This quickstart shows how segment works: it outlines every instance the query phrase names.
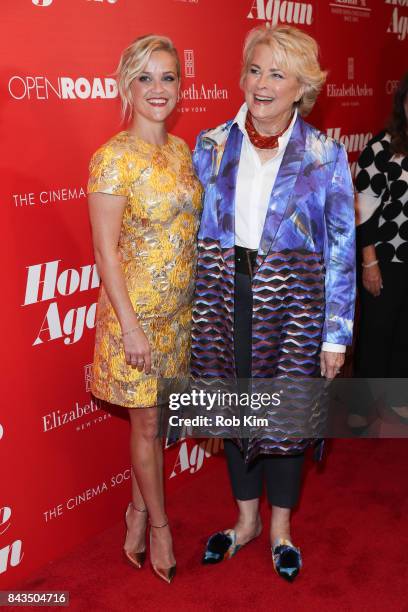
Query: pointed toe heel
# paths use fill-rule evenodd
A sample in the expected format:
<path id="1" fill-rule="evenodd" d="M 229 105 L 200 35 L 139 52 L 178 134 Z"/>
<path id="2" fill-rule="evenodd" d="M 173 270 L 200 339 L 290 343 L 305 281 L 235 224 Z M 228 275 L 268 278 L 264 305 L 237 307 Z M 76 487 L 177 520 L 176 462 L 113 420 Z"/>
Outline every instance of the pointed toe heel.
<path id="1" fill-rule="evenodd" d="M 176 574 L 176 564 L 173 565 L 167 568 L 161 568 L 151 562 L 152 572 L 158 577 L 167 583 L 170 584 L 173 580 Z M 151 529 L 161 529 L 167 527 L 169 523 L 168 524 L 168 520 L 165 524 L 157 526 L 150 524 Z M 150 548 L 151 546 L 151 542 L 152 532 L 150 529 Z"/>
<path id="2" fill-rule="evenodd" d="M 126 559 L 131 565 L 137 569 L 141 569 L 143 566 L 145 562 L 146 558 L 146 551 L 138 552 L 130 552 L 123 549 L 123 553 Z"/>
<path id="3" fill-rule="evenodd" d="M 125 558 L 130 565 L 137 569 L 141 569 L 143 567 L 146 557 L 146 548 L 141 551 L 129 551 L 123 548 L 123 553 Z M 140 509 L 134 506 L 134 505 L 131 501 L 127 508 L 125 515 L 125 521 L 127 530 L 126 533 L 126 538 L 129 532 L 128 523 L 128 518 L 131 507 L 132 508 L 141 513 L 147 513 L 147 509 Z"/>
<path id="4" fill-rule="evenodd" d="M 176 574 L 176 564 L 172 566 L 169 568 L 160 568 L 152 564 L 151 564 L 153 572 L 161 579 L 170 584 L 174 578 Z"/>

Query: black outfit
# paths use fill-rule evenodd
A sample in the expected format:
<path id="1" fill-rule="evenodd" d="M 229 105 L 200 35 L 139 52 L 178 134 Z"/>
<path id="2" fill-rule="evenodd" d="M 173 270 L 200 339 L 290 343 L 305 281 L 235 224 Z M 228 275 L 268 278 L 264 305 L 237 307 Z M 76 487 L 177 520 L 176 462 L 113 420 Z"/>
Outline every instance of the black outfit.
<path id="1" fill-rule="evenodd" d="M 359 196 L 357 202 L 357 220 L 361 222 L 357 229 L 357 242 L 360 258 L 362 248 L 369 245 L 374 245 L 382 276 L 383 288 L 378 298 L 373 296 L 362 286 L 361 264 L 358 269 L 358 284 L 361 308 L 360 324 L 355 353 L 355 376 L 359 378 L 408 378 L 408 155 L 394 156 L 390 149 L 390 135 L 384 130 L 371 140 L 361 154 L 358 161 L 359 170 L 355 183 Z M 389 399 L 395 405 L 407 403 L 402 397 Z"/>
<path id="2" fill-rule="evenodd" d="M 224 440 L 225 451 L 234 497 L 239 500 L 248 500 L 260 497 L 265 479 L 269 504 L 292 509 L 297 504 L 300 488 L 304 454 L 281 456 L 262 455 L 249 464 L 245 463 L 243 455 L 235 443 L 230 440 Z M 234 342 L 236 373 L 238 378 L 247 379 L 251 376 L 252 299 L 251 270 L 249 265 L 244 273 L 236 271 L 235 279 Z M 240 260 L 236 267 L 244 271 L 245 267 Z M 245 454 L 248 440 L 243 440 Z"/>
<path id="3" fill-rule="evenodd" d="M 383 281 L 383 288 L 379 296 L 375 297 L 363 288 L 360 277 L 359 284 L 361 312 L 359 330 L 355 355 L 355 376 L 359 378 L 408 378 L 408 266 L 403 264 L 385 263 L 380 261 L 379 264 Z"/>

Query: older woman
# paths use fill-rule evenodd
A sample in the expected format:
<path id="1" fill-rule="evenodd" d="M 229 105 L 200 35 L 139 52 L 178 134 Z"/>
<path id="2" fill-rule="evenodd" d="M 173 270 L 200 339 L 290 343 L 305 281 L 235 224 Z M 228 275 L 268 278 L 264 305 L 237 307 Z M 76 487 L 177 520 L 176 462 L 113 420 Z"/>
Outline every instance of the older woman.
<path id="1" fill-rule="evenodd" d="M 132 499 L 126 513 L 127 532 L 124 550 L 127 559 L 136 568 L 141 568 L 145 559 L 147 512 L 150 520 L 150 554 L 152 567 L 159 577 L 170 582 L 176 572 L 170 531 L 164 505 L 161 441 L 158 437 L 158 381 L 163 378 L 178 378 L 189 373 L 191 306 L 196 258 L 196 234 L 201 203 L 201 188 L 193 170 L 190 151 L 182 140 L 166 132 L 166 120 L 176 105 L 180 80 L 180 66 L 177 52 L 169 38 L 150 35 L 139 38 L 123 52 L 118 71 L 118 80 L 124 116 L 131 115 L 128 129 L 114 136 L 95 153 L 90 164 L 89 207 L 96 261 L 102 281 L 97 313 L 97 328 L 93 371 L 92 392 L 97 398 L 128 409 L 131 427 Z"/>
<path id="2" fill-rule="evenodd" d="M 193 158 L 197 173 L 205 189 L 204 211 L 199 232 L 198 280 L 193 318 L 192 368 L 195 376 L 271 378 L 284 375 L 315 377 L 319 372 L 328 379 L 334 378 L 343 364 L 346 345 L 351 344 L 355 293 L 355 259 L 353 189 L 344 147 L 305 122 L 301 117 L 310 111 L 325 80 L 325 73 L 319 68 L 317 44 L 309 35 L 293 27 L 280 26 L 272 28 L 259 27 L 250 32 L 245 42 L 241 84 L 246 99 L 235 118 L 216 128 L 200 133 Z M 208 540 L 203 563 L 216 563 L 234 555 L 238 549 L 260 534 L 262 528 L 258 508 L 264 480 L 272 510 L 270 534 L 274 567 L 282 577 L 292 581 L 301 567 L 301 552 L 291 542 L 290 523 L 291 508 L 297 504 L 305 448 L 312 443 L 312 439 L 282 439 L 272 434 L 264 438 L 254 437 L 244 440 L 225 440 L 225 449 L 233 492 L 240 513 L 234 528 L 216 533 Z"/>

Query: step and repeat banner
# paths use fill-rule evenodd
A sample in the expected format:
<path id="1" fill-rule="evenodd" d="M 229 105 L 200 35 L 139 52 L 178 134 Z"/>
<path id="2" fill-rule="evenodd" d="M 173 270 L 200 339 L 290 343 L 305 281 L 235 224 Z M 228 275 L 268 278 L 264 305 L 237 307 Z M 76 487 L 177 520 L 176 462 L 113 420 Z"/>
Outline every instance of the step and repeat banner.
<path id="1" fill-rule="evenodd" d="M 315 37 L 320 44 L 322 66 L 329 71 L 327 84 L 309 121 L 346 145 L 353 172 L 357 156 L 370 137 L 381 128 L 390 110 L 393 91 L 407 66 L 408 0 L 312 0 L 308 3 L 273 0 L 17 0 L 2 0 L 0 8 L 1 105 L 0 126 L 2 149 L 0 195 L 3 238 L 0 243 L 4 293 L 1 300 L 3 374 L 0 421 L 1 498 L 0 503 L 0 587 L 15 587 L 47 562 L 62 555 L 96 533 L 118 521 L 130 496 L 127 411 L 105 412 L 92 402 L 89 393 L 97 295 L 100 282 L 93 257 L 86 199 L 88 163 L 92 153 L 113 134 L 121 130 L 119 100 L 113 75 L 122 50 L 139 35 L 156 32 L 172 37 L 179 51 L 183 72 L 179 104 L 171 120 L 171 131 L 185 139 L 192 147 L 198 132 L 234 116 L 242 101 L 239 82 L 242 44 L 247 31 L 258 24 L 296 24 Z M 218 441 L 183 440 L 166 449 L 166 483 L 168 494 L 178 484 L 188 487 L 189 479 L 198 477 L 219 450 Z"/>

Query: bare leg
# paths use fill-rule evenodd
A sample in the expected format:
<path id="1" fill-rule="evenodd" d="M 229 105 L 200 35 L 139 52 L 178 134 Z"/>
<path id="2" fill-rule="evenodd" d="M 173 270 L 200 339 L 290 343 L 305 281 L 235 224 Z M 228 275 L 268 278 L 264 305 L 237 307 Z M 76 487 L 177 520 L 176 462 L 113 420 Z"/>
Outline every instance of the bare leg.
<path id="1" fill-rule="evenodd" d="M 131 457 L 133 469 L 141 497 L 144 501 L 152 525 L 159 526 L 164 525 L 167 521 L 164 505 L 163 474 L 163 449 L 161 441 L 158 437 L 158 410 L 155 406 L 151 408 L 135 409 L 129 410 L 131 425 Z M 151 559 L 153 564 L 163 568 L 171 567 L 175 562 L 172 547 L 172 540 L 169 526 L 161 529 L 153 529 L 151 533 Z"/>
<path id="2" fill-rule="evenodd" d="M 236 524 L 234 528 L 237 536 L 237 544 L 243 545 L 247 543 L 252 539 L 260 534 L 262 527 L 261 520 L 259 514 L 259 498 L 249 500 L 236 500 L 239 510 L 239 516 Z"/>
<path id="3" fill-rule="evenodd" d="M 283 538 L 291 540 L 290 527 L 290 523 L 291 509 L 277 506 L 272 506 L 272 513 L 270 531 L 270 537 L 272 546 L 277 538 Z"/>
<path id="4" fill-rule="evenodd" d="M 132 468 L 131 474 L 132 488 L 132 504 L 129 508 L 126 516 L 127 532 L 124 547 L 125 550 L 129 552 L 140 552 L 145 550 L 145 536 L 147 520 L 147 510 L 134 473 Z"/>
<path id="5" fill-rule="evenodd" d="M 163 456 L 163 444 L 161 438 L 157 436 L 156 441 L 156 452 L 158 460 L 158 472 L 160 480 L 160 490 L 162 495 L 161 502 L 164 508 L 164 489 Z"/>
<path id="6" fill-rule="evenodd" d="M 132 491 L 132 501 L 134 506 L 139 509 L 142 510 L 146 509 L 145 503 L 138 484 L 132 467 L 131 473 Z"/>

